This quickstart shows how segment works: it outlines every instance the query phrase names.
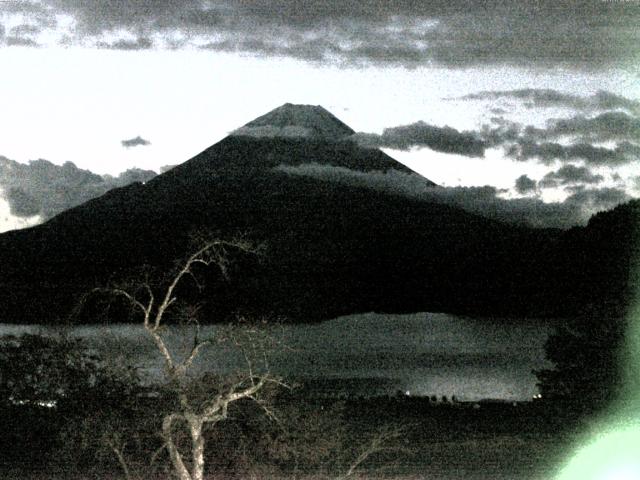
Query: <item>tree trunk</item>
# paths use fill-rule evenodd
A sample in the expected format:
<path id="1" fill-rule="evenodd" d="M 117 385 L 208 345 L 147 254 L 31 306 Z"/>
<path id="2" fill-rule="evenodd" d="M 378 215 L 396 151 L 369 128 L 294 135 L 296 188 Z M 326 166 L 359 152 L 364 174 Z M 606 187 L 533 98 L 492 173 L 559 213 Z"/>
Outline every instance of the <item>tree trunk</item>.
<path id="1" fill-rule="evenodd" d="M 174 471 L 178 476 L 179 480 L 193 480 L 184 463 L 181 455 L 173 441 L 172 430 L 172 424 L 174 419 L 174 415 L 169 415 L 164 418 L 162 427 L 167 449 L 169 453 L 171 461 L 174 467 Z"/>
<path id="2" fill-rule="evenodd" d="M 204 456 L 205 440 L 202 432 L 203 424 L 202 419 L 197 416 L 189 420 L 189 425 L 192 442 L 192 463 L 193 461 L 191 480 L 203 480 L 204 476 Z"/>

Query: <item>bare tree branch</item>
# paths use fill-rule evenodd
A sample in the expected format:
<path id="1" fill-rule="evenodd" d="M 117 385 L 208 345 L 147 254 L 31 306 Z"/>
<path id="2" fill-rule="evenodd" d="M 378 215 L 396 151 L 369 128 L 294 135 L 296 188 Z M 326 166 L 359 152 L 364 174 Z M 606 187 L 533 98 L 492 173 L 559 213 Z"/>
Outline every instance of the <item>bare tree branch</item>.
<path id="1" fill-rule="evenodd" d="M 185 275 L 193 275 L 191 268 L 196 264 L 201 264 L 208 266 L 215 264 L 219 267 L 225 277 L 228 264 L 228 260 L 227 255 L 219 252 L 218 249 L 227 246 L 233 247 L 250 254 L 252 247 L 250 243 L 242 241 L 232 241 L 216 240 L 207 242 L 189 257 L 184 263 L 167 288 L 162 301 L 158 308 L 155 318 L 154 329 L 159 328 L 165 312 L 176 300 L 174 293 L 176 288 Z"/>
<path id="2" fill-rule="evenodd" d="M 123 471 L 126 480 L 134 480 L 135 477 L 132 475 L 127 461 L 126 460 L 123 453 L 127 442 L 119 442 L 113 438 L 107 437 L 105 440 L 106 445 L 109 447 L 116 457 Z"/>
<path id="3" fill-rule="evenodd" d="M 400 428 L 387 429 L 385 428 L 373 436 L 369 443 L 365 445 L 357 456 L 352 462 L 346 472 L 338 480 L 344 480 L 352 476 L 355 472 L 367 459 L 373 455 L 384 451 L 397 450 L 397 447 L 390 445 L 390 442 L 397 440 L 403 434 L 404 430 Z"/>

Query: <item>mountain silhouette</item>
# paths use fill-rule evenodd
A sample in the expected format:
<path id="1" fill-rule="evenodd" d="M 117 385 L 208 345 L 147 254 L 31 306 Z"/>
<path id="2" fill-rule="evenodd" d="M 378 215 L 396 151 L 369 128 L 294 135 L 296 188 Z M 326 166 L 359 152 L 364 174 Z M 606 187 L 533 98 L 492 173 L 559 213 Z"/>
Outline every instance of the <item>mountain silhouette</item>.
<path id="1" fill-rule="evenodd" d="M 193 232 L 207 232 L 222 239 L 242 235 L 266 246 L 262 258 L 238 258 L 232 266 L 230 281 L 223 281 L 215 271 L 204 271 L 206 289 L 199 296 L 203 322 L 223 321 L 238 313 L 284 318 L 296 322 L 315 321 L 358 312 L 396 312 L 439 311 L 492 316 L 565 315 L 590 297 L 623 289 L 629 263 L 632 222 L 620 212 L 637 211 L 636 203 L 594 218 L 588 227 L 567 231 L 534 229 L 504 224 L 445 205 L 429 203 L 380 190 L 287 173 L 286 167 L 316 166 L 346 169 L 365 175 L 369 172 L 413 172 L 380 150 L 361 147 L 348 139 L 354 131 L 321 107 L 286 104 L 249 123 L 186 162 L 149 181 L 122 187 L 60 214 L 40 226 L 0 234 L 0 321 L 14 323 L 54 323 L 63 321 L 75 307 L 81 294 L 97 287 L 144 276 L 161 285 L 165 273 L 190 251 Z M 611 252 L 605 244 L 609 227 L 628 232 L 628 240 Z M 98 323 L 104 304 L 87 309 L 81 321 Z M 613 282 L 603 283 L 598 271 L 599 259 L 605 259 Z M 113 307 L 111 320 L 130 321 L 129 310 Z M 180 296 L 190 300 L 195 293 L 187 287 Z"/>

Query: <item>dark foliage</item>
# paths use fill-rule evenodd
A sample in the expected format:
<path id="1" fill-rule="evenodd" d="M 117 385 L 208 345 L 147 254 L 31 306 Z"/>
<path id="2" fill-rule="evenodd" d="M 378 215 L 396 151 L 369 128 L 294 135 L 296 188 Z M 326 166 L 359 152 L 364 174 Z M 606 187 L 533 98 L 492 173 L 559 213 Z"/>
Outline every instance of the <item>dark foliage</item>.
<path id="1" fill-rule="evenodd" d="M 105 436 L 114 433 L 116 425 L 128 428 L 138 419 L 140 385 L 135 370 L 122 365 L 106 363 L 80 340 L 61 335 L 50 336 L 28 334 L 20 336 L 7 336 L 0 338 L 0 420 L 3 427 L 0 443 L 4 462 L 21 464 L 25 469 L 41 469 L 55 465 L 68 469 L 95 464 L 99 452 L 105 449 Z M 114 461 L 109 458 L 107 464 Z"/>
<path id="2" fill-rule="evenodd" d="M 565 235 L 558 251 L 555 287 L 558 302 L 572 302 L 581 307 L 547 340 L 546 357 L 554 364 L 554 368 L 536 372 L 541 392 L 546 404 L 558 413 L 580 418 L 602 411 L 620 396 L 628 380 L 623 372 L 625 343 L 629 334 L 628 312 L 634 301 L 640 278 L 640 256 L 637 252 L 640 245 L 640 202 L 634 201 L 607 212 L 594 216 L 585 230 L 587 236 L 579 229 L 573 229 Z"/>
<path id="3" fill-rule="evenodd" d="M 600 412 L 618 398 L 624 387 L 623 357 L 625 337 L 628 327 L 624 302 L 611 300 L 589 305 L 581 313 L 557 328 L 556 332 L 550 336 L 546 344 L 546 356 L 554 364 L 554 368 L 535 372 L 538 378 L 543 402 L 555 413 L 579 419 Z"/>

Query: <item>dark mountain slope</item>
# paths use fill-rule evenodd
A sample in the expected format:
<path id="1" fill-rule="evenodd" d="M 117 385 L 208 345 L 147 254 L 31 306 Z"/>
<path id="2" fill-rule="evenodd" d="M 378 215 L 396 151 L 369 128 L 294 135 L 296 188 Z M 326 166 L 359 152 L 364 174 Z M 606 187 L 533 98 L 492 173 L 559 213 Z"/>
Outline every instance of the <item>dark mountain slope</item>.
<path id="1" fill-rule="evenodd" d="M 319 139 L 289 138 L 257 138 L 248 136 L 232 135 L 209 148 L 190 160 L 170 170 L 163 175 L 174 177 L 176 181 L 190 183 L 195 176 L 217 174 L 221 175 L 246 176 L 262 172 L 267 169 L 282 165 L 296 166 L 315 162 L 324 165 L 337 166 L 365 172 L 372 171 L 386 171 L 393 169 L 408 173 L 412 172 L 409 168 L 398 162 L 380 150 L 363 148 L 350 141 L 330 141 Z M 432 181 L 425 179 L 428 184 L 435 185 Z"/>
<path id="2" fill-rule="evenodd" d="M 529 262 L 530 255 L 516 255 L 515 247 L 541 248 L 547 233 L 516 229 L 445 206 L 422 203 L 366 189 L 344 186 L 267 171 L 262 174 L 221 181 L 216 175 L 199 176 L 187 185 L 177 186 L 172 177 L 111 191 L 107 195 L 64 213 L 44 225 L 0 237 L 0 249 L 3 260 L 2 290 L 12 294 L 1 302 L 4 321 L 31 321 L 51 314 L 51 305 L 71 307 L 70 293 L 81 291 L 111 279 L 126 278 L 137 265 L 150 264 L 164 271 L 187 251 L 190 232 L 210 228 L 226 238 L 243 232 L 268 246 L 263 264 L 246 277 L 238 271 L 237 287 L 251 280 L 251 288 L 233 296 L 234 304 L 221 306 L 289 316 L 299 320 L 312 320 L 360 311 L 466 310 L 471 311 L 491 310 L 497 297 L 514 295 L 525 286 L 512 271 L 530 271 L 531 266 L 518 266 L 513 262 Z M 508 310 L 502 301 L 494 305 L 500 310 Z"/>

